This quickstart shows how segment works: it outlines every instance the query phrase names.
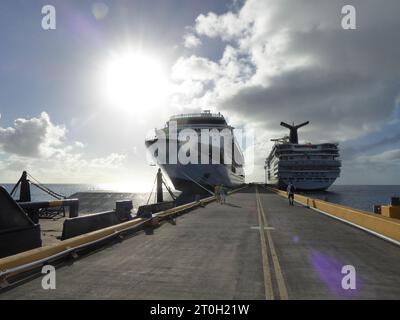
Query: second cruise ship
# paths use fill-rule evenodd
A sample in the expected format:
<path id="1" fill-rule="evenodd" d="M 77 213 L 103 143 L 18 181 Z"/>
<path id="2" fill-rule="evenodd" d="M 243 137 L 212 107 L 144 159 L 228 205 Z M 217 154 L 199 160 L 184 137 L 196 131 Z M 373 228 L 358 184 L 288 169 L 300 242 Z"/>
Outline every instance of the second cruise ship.
<path id="1" fill-rule="evenodd" d="M 280 124 L 290 130 L 290 135 L 280 139 L 272 139 L 275 143 L 265 163 L 266 183 L 280 188 L 285 189 L 290 182 L 294 185 L 297 190 L 314 191 L 325 190 L 329 188 L 340 175 L 341 162 L 339 159 L 339 151 L 338 144 L 334 143 L 310 144 L 299 144 L 297 130 L 310 122 L 306 122 L 295 126 L 283 122 Z"/>

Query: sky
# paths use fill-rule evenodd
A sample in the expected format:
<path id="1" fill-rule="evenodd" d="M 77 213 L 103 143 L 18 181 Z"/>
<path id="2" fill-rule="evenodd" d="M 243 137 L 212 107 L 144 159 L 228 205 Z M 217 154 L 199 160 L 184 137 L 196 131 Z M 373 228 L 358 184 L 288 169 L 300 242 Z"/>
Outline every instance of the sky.
<path id="1" fill-rule="evenodd" d="M 255 131 L 255 149 L 254 170 L 246 171 L 247 181 L 264 181 L 263 164 L 272 145 L 270 139 L 280 137 L 287 133 L 278 123 L 310 121 L 310 125 L 300 130 L 300 140 L 304 142 L 338 142 L 341 148 L 342 172 L 337 184 L 399 184 L 400 178 L 400 62 L 399 20 L 400 1 L 354 0 L 348 2 L 356 8 L 356 30 L 344 30 L 341 25 L 343 1 L 339 0 L 217 0 L 120 0 L 100 1 L 78 0 L 2 0 L 0 8 L 0 182 L 15 182 L 25 169 L 41 181 L 49 183 L 89 183 L 125 186 L 133 191 L 149 191 L 157 168 L 149 165 L 143 142 L 153 128 L 162 127 L 170 115 L 207 109 L 224 114 L 231 125 Z M 56 30 L 42 29 L 42 8 L 51 4 L 56 10 Z"/>

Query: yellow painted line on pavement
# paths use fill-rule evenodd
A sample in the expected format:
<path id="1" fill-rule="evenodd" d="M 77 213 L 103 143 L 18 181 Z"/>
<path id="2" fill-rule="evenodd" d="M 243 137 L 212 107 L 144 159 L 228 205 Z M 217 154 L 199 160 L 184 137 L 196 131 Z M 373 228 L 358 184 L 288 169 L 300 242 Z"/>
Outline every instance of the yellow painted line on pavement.
<path id="1" fill-rule="evenodd" d="M 288 300 L 288 294 L 281 266 L 280 265 L 279 260 L 272 238 L 271 234 L 271 230 L 268 225 L 268 223 L 263 206 L 261 202 L 260 195 L 259 197 L 258 187 L 256 187 L 256 196 L 258 204 L 259 212 L 263 221 L 262 228 L 262 232 L 265 232 L 267 236 L 267 242 L 271 255 L 274 268 L 275 276 L 277 283 L 279 292 L 279 296 L 281 300 Z"/>
<path id="2" fill-rule="evenodd" d="M 270 265 L 268 256 L 268 252 L 264 231 L 264 225 L 260 209 L 260 204 L 258 200 L 258 189 L 256 186 L 256 199 L 258 216 L 259 224 L 260 239 L 261 243 L 261 248 L 263 268 L 264 281 L 265 293 L 266 300 L 273 300 L 274 296 L 272 284 L 272 279 L 270 271 Z"/>
<path id="3" fill-rule="evenodd" d="M 63 201 L 61 200 L 57 200 L 53 201 L 50 201 L 49 203 L 49 207 L 61 207 L 63 205 Z"/>

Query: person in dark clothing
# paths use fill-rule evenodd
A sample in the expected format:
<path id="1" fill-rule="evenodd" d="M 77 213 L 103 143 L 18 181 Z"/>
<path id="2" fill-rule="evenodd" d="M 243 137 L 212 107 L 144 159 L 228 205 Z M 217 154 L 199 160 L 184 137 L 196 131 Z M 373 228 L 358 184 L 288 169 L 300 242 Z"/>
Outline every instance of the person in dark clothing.
<path id="1" fill-rule="evenodd" d="M 294 206 L 294 195 L 295 189 L 294 185 L 290 182 L 287 187 L 287 191 L 289 203 L 289 205 Z"/>

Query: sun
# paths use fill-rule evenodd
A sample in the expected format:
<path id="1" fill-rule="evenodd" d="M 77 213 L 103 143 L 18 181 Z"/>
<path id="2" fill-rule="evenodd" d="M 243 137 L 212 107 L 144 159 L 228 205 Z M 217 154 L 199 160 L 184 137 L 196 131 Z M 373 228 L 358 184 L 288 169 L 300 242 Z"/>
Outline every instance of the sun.
<path id="1" fill-rule="evenodd" d="M 113 55 L 106 63 L 102 77 L 105 96 L 111 106 L 121 108 L 136 114 L 151 110 L 161 106 L 166 97 L 168 88 L 168 80 L 165 72 L 159 60 L 153 57 L 149 54 L 129 50 Z"/>

